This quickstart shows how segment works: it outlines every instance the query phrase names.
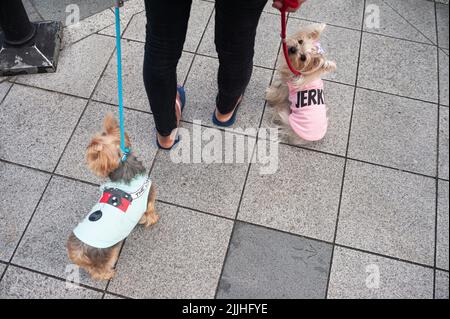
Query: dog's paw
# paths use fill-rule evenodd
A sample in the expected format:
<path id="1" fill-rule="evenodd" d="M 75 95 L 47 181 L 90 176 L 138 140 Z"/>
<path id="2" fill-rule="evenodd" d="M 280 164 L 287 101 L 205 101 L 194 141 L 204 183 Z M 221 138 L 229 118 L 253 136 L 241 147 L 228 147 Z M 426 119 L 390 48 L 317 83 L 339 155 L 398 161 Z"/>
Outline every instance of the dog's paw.
<path id="1" fill-rule="evenodd" d="M 141 219 L 139 223 L 145 227 L 146 228 L 147 228 L 157 223 L 158 222 L 160 217 L 155 213 L 148 215 L 144 215 Z"/>
<path id="2" fill-rule="evenodd" d="M 115 270 L 111 269 L 110 270 L 106 270 L 101 272 L 96 272 L 91 274 L 92 279 L 97 280 L 108 280 L 112 279 L 115 275 Z"/>

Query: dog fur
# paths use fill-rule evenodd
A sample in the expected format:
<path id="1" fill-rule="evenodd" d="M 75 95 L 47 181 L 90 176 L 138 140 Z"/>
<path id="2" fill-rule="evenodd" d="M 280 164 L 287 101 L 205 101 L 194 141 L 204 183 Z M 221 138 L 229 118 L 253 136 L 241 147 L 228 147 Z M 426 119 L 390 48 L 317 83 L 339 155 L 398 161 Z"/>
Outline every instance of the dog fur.
<path id="1" fill-rule="evenodd" d="M 319 79 L 325 74 L 336 70 L 336 63 L 327 59 L 325 55 L 318 51 L 314 43 L 319 41 L 320 37 L 326 26 L 325 24 L 313 24 L 302 28 L 295 34 L 287 40 L 290 61 L 294 67 L 302 73 L 298 78 L 291 71 L 283 57 L 282 62 L 278 69 L 276 78 L 272 85 L 266 90 L 266 99 L 269 105 L 274 108 L 272 123 L 276 125 L 279 129 L 281 138 L 287 140 L 288 143 L 299 145 L 309 143 L 298 136 L 291 128 L 289 124 L 290 107 L 288 82 L 290 81 L 295 87 L 300 87 Z"/>
<path id="2" fill-rule="evenodd" d="M 132 180 L 136 175 L 145 173 L 145 168 L 132 152 L 125 162 L 120 161 L 121 157 L 120 144 L 120 131 L 119 126 L 112 114 L 107 114 L 104 121 L 103 131 L 95 136 L 91 141 L 87 149 L 87 160 L 88 166 L 94 174 L 100 177 L 108 177 L 113 181 L 123 181 L 128 182 Z M 75 264 L 87 271 L 94 280 L 110 280 L 115 274 L 114 268 L 118 258 L 122 242 L 120 242 L 113 246 L 105 249 L 101 249 L 89 246 L 78 239 L 72 232 L 67 241 L 67 248 L 69 259 Z M 159 217 L 155 211 L 156 190 L 153 183 L 148 196 L 147 205 L 147 209 L 140 221 L 139 224 L 149 227 L 157 222 Z M 130 148 L 131 142 L 126 133 L 126 146 Z"/>

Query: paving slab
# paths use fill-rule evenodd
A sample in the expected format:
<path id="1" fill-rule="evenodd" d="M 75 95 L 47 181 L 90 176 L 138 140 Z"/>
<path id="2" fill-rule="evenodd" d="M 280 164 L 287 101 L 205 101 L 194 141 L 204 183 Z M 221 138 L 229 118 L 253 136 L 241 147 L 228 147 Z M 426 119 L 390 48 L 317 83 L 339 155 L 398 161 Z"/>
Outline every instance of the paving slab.
<path id="1" fill-rule="evenodd" d="M 217 59 L 200 56 L 196 56 L 194 61 L 186 83 L 186 92 L 188 96 L 187 104 L 183 115 L 183 119 L 190 122 L 201 120 L 203 125 L 210 126 L 215 126 L 212 122 L 212 113 L 214 112 L 216 96 L 218 92 L 217 83 L 217 75 L 219 64 Z M 265 102 L 264 98 L 266 89 L 269 86 L 272 75 L 272 71 L 256 67 L 253 70 L 253 75 L 245 94 L 239 109 L 239 115 L 235 123 L 231 128 L 254 129 L 253 133 L 249 131 L 249 135 L 255 136 L 263 113 Z"/>
<path id="2" fill-rule="evenodd" d="M 61 52 L 59 60 L 57 73 L 27 75 L 19 76 L 16 81 L 25 84 L 58 92 L 65 93 L 86 98 L 90 97 L 103 71 L 107 64 L 115 46 L 114 38 L 94 34 L 68 47 Z"/>
<path id="3" fill-rule="evenodd" d="M 407 0 L 403 1 L 389 0 L 371 0 L 366 3 L 366 11 L 364 29 L 366 31 L 403 39 L 431 44 L 436 44 L 436 25 L 434 3 L 429 1 L 417 0 Z M 375 15 L 379 15 L 380 20 L 378 24 L 374 23 Z"/>
<path id="4" fill-rule="evenodd" d="M 449 182 L 439 181 L 438 186 L 438 204 L 437 227 L 437 244 L 436 265 L 438 268 L 449 270 Z"/>
<path id="5" fill-rule="evenodd" d="M 217 298 L 222 299 L 251 299 L 255 298 L 282 299 L 325 298 L 332 246 L 331 245 L 260 227 L 238 222 L 233 233 L 228 254 L 221 279 L 219 284 Z"/>
<path id="6" fill-rule="evenodd" d="M 0 82 L 0 103 L 2 102 L 9 90 L 12 84 L 5 80 L 6 81 Z M 2 79 L 4 79 L 0 77 L 0 81 Z"/>
<path id="7" fill-rule="evenodd" d="M 437 115 L 438 109 L 437 105 L 417 101 L 362 89 L 358 89 L 356 94 L 349 148 L 349 157 L 375 163 L 432 176 L 436 174 Z"/>
<path id="8" fill-rule="evenodd" d="M 66 278 L 66 276 L 71 274 L 68 267 L 73 267 L 73 266 L 67 255 L 66 245 L 67 239 L 72 231 L 85 216 L 99 199 L 100 193 L 98 188 L 96 187 L 59 177 L 53 177 L 20 244 L 12 261 L 14 264 L 35 270 L 61 278 Z M 106 281 L 94 281 L 81 269 L 79 273 L 81 283 L 94 287 L 102 289 L 106 286 Z"/>
<path id="9" fill-rule="evenodd" d="M 118 108 L 113 106 L 95 102 L 91 102 L 88 106 L 71 140 L 66 149 L 56 170 L 56 173 L 97 184 L 101 184 L 105 180 L 95 176 L 88 168 L 86 160 L 86 149 L 94 135 L 102 130 L 103 120 L 106 114 L 112 112 L 118 120 Z M 125 124 L 125 128 L 131 141 L 132 146 L 132 150 L 143 163 L 145 167 L 149 170 L 156 154 L 157 148 L 154 142 L 154 128 L 152 115 L 132 110 L 125 110 L 124 114 Z"/>
<path id="10" fill-rule="evenodd" d="M 150 112 L 150 107 L 144 85 L 143 78 L 144 44 L 132 41 L 123 40 L 122 45 L 123 83 L 123 96 L 124 106 L 134 109 Z M 94 100 L 118 105 L 117 88 L 117 57 L 115 53 L 105 71 L 93 96 Z M 179 83 L 183 84 L 187 74 L 193 58 L 192 54 L 184 52 L 178 64 L 178 77 Z"/>
<path id="11" fill-rule="evenodd" d="M 86 18 L 104 10 L 112 6 L 111 0 L 98 0 L 94 1 L 84 0 L 48 0 L 44 1 L 36 0 L 31 0 L 35 8 L 45 20 L 55 20 L 60 21 L 66 24 L 68 16 L 74 12 L 73 6 L 75 5 L 79 14 L 80 19 Z"/>
<path id="12" fill-rule="evenodd" d="M 4 271 L 6 268 L 6 264 L 4 264 L 0 263 L 0 278 L 2 276 Z"/>
<path id="13" fill-rule="evenodd" d="M 124 7 L 122 7 L 120 11 L 121 27 L 121 35 L 123 36 L 127 29 L 130 25 L 131 20 L 136 16 L 145 11 L 144 0 L 130 0 L 125 3 Z M 114 37 L 116 36 L 116 29 L 115 24 L 110 26 L 99 31 L 99 34 L 108 35 Z M 142 31 L 145 35 L 145 29 L 142 29 L 141 33 Z"/>
<path id="14" fill-rule="evenodd" d="M 433 269 L 419 266 L 370 254 L 347 249 L 346 248 L 336 247 L 334 253 L 330 277 L 329 289 L 327 298 L 332 299 L 431 299 L 433 296 Z"/>
<path id="15" fill-rule="evenodd" d="M 347 165 L 337 232 L 336 242 L 348 246 L 432 266 L 434 262 L 435 201 L 435 183 L 434 179 L 350 160 Z"/>
<path id="16" fill-rule="evenodd" d="M 63 47 L 71 44 L 82 39 L 99 31 L 113 24 L 115 20 L 113 12 L 109 8 L 83 20 L 78 23 L 74 23 L 69 25 L 64 28 L 63 41 Z"/>
<path id="17" fill-rule="evenodd" d="M 373 34 L 364 33 L 362 43 L 358 81 L 358 85 L 362 87 L 399 95 L 436 103 L 438 99 L 437 78 L 437 54 L 435 54 L 437 49 L 429 45 L 400 40 Z M 417 74 L 422 75 L 417 78 Z M 413 68 L 414 72 L 410 72 Z"/>
<path id="18" fill-rule="evenodd" d="M 436 9 L 438 28 L 438 32 L 439 46 L 445 48 L 449 49 L 449 11 L 448 2 L 447 5 L 441 4 L 436 4 Z"/>
<path id="19" fill-rule="evenodd" d="M 2 230 L 0 233 L 0 260 L 9 261 L 29 221 L 51 175 L 49 175 L 33 170 L 10 164 L 0 162 L 0 174 L 2 178 L 0 182 L 0 187 L 2 190 L 3 198 L 8 199 L 2 202 L 2 208 L 0 211 L 0 227 Z"/>
<path id="20" fill-rule="evenodd" d="M 135 298 L 187 298 L 192 299 L 203 298 L 208 299 L 213 298 L 215 293 L 232 228 L 232 222 L 227 220 L 160 203 L 157 203 L 156 208 L 161 217 L 157 224 L 147 229 L 140 227 L 135 230 L 125 242 L 117 268 L 117 275 L 111 282 L 108 291 Z"/>
<path id="21" fill-rule="evenodd" d="M 439 177 L 448 180 L 449 178 L 449 109 L 445 107 L 441 107 L 440 110 L 439 138 Z"/>
<path id="22" fill-rule="evenodd" d="M 435 299 L 449 299 L 449 273 L 447 272 L 440 271 L 436 271 L 436 278 L 435 295 Z"/>
<path id="23" fill-rule="evenodd" d="M 246 185 L 239 213 L 237 219 L 280 230 L 328 241 L 333 240 L 338 208 L 343 171 L 344 159 L 284 145 L 279 145 L 279 155 L 278 171 L 274 174 L 260 175 L 261 163 L 252 165 Z"/>
<path id="24" fill-rule="evenodd" d="M 444 105 L 449 106 L 449 51 L 444 49 L 440 49 L 438 50 L 439 56 L 439 81 L 440 87 L 439 85 L 440 97 L 440 104 Z"/>
<path id="25" fill-rule="evenodd" d="M 2 151 L 0 155 L 2 159 L 29 166 L 49 171 L 54 169 L 87 102 L 85 100 L 61 94 L 18 85 L 14 85 L 7 97 L 1 105 L 0 120 L 0 130 L 2 134 Z"/>
<path id="26" fill-rule="evenodd" d="M 246 154 L 251 154 L 255 143 L 254 138 L 240 135 L 228 134 L 212 128 L 202 128 L 197 125 L 184 124 L 184 129 L 180 144 L 172 151 L 177 160 L 173 161 L 170 152 L 158 152 L 151 175 L 159 190 L 159 198 L 164 201 L 226 217 L 233 218 L 236 214 L 245 180 L 249 160 Z M 243 153 L 245 158 L 241 163 L 225 163 L 226 158 L 224 157 L 225 139 L 241 137 L 245 148 L 237 150 Z M 222 147 L 217 146 L 218 161 L 213 161 L 214 157 L 207 156 L 214 151 L 208 152 L 207 141 L 217 141 L 222 140 Z M 197 144 L 202 139 L 201 152 L 193 144 L 194 138 Z M 186 162 L 181 162 L 183 154 L 189 154 Z M 236 156 L 236 143 L 230 151 Z M 194 157 L 193 152 L 197 153 L 206 152 L 198 156 Z"/>
<path id="27" fill-rule="evenodd" d="M 22 269 L 14 266 L 10 266 L 0 284 L 0 298 L 3 299 L 101 299 L 103 293 L 80 287 L 74 288 L 69 288 L 64 280 L 60 280 L 37 273 Z"/>
<path id="28" fill-rule="evenodd" d="M 364 8 L 364 2 L 357 0 L 339 0 L 335 1 L 319 0 L 308 2 L 302 5 L 301 9 L 294 13 L 290 13 L 290 17 L 294 17 L 313 21 L 317 21 L 343 27 L 352 28 L 360 30 L 362 27 L 362 23 Z"/>

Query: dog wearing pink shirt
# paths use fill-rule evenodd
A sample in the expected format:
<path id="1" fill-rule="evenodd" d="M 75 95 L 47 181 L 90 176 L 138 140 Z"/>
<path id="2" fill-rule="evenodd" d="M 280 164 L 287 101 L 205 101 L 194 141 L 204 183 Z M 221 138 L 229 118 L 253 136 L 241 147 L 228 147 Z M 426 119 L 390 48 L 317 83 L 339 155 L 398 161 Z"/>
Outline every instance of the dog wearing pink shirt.
<path id="1" fill-rule="evenodd" d="M 294 75 L 289 69 L 286 62 L 281 58 L 283 62 L 277 70 L 277 75 L 276 79 L 266 93 L 266 98 L 269 104 L 275 109 L 272 120 L 280 129 L 280 134 L 282 138 L 293 144 L 304 144 L 321 140 L 326 134 L 328 126 L 328 119 L 324 93 L 324 84 L 321 78 L 323 74 L 332 72 L 336 70 L 336 63 L 327 59 L 319 41 L 326 24 L 313 24 L 303 28 L 292 37 L 287 40 L 289 51 L 289 57 L 293 66 L 302 73 L 298 76 Z"/>

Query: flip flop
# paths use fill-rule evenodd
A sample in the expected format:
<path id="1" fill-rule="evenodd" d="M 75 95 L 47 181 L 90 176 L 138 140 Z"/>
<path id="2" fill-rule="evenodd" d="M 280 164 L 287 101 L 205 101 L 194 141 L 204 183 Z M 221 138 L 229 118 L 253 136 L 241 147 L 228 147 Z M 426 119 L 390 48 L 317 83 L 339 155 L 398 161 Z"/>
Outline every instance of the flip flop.
<path id="1" fill-rule="evenodd" d="M 243 96 L 241 96 L 240 100 L 235 107 L 233 111 L 232 117 L 228 120 L 226 122 L 222 122 L 217 119 L 216 115 L 216 111 L 215 109 L 212 115 L 212 122 L 216 125 L 222 127 L 229 127 L 233 125 L 236 121 L 236 117 L 239 107 L 243 100 Z"/>
<path id="2" fill-rule="evenodd" d="M 180 98 L 181 105 L 180 106 L 180 112 L 182 115 L 186 102 L 186 96 L 185 89 L 181 86 L 177 86 L 177 91 Z M 158 140 L 158 138 L 156 135 L 156 143 L 159 149 L 166 150 L 171 150 L 174 146 L 178 144 L 180 140 L 180 136 L 179 138 L 178 134 L 172 146 L 168 148 L 161 146 Z M 178 103 L 175 104 L 178 106 Z"/>

